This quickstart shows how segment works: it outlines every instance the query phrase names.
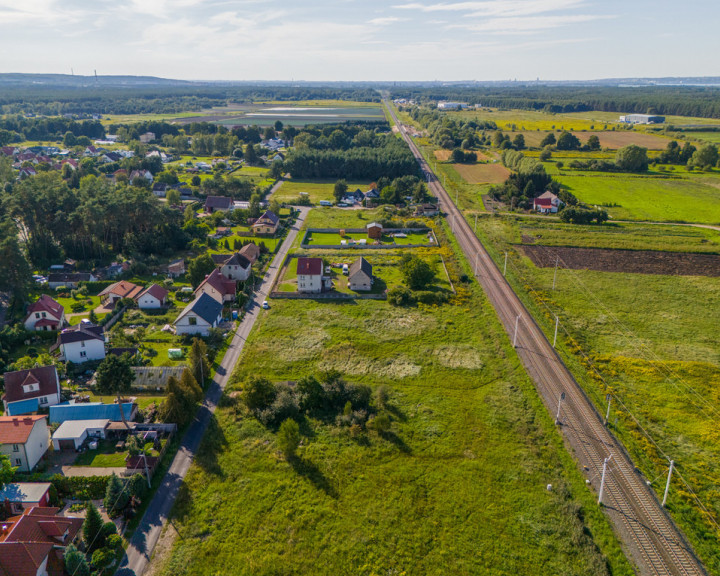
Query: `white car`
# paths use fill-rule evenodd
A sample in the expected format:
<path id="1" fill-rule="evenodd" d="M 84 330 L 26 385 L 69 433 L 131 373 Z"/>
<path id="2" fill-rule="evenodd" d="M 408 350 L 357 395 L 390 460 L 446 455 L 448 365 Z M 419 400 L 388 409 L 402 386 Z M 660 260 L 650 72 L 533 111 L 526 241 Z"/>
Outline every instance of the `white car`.
<path id="1" fill-rule="evenodd" d="M 263 301 L 262 306 L 263 309 L 267 309 L 266 310 L 270 308 L 269 303 L 267 301 Z"/>

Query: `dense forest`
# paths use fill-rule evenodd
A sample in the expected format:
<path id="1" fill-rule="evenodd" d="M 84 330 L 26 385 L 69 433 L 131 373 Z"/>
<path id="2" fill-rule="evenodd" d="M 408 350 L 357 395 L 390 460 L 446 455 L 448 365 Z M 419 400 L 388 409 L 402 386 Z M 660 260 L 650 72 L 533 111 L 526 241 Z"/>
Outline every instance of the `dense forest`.
<path id="1" fill-rule="evenodd" d="M 300 130 L 294 138 L 294 146 L 284 164 L 284 169 L 297 178 L 341 178 L 367 180 L 373 180 L 383 177 L 393 179 L 403 176 L 414 176 L 419 174 L 419 167 L 408 147 L 388 131 L 388 125 L 384 123 L 355 123 L 316 127 L 310 126 Z"/>
<path id="2" fill-rule="evenodd" d="M 593 110 L 623 113 L 646 113 L 715 118 L 720 118 L 720 88 L 710 87 L 657 86 L 651 87 L 611 87 L 605 86 L 587 87 L 571 86 L 553 87 L 549 86 L 493 87 L 463 88 L 438 86 L 431 88 L 420 88 L 406 87 L 393 90 L 392 98 L 411 98 L 423 104 L 440 100 L 462 101 L 472 105 L 479 104 L 489 107 L 536 110 L 554 113 L 565 113 L 589 111 Z"/>
<path id="3" fill-rule="evenodd" d="M 73 87 L 62 86 L 56 87 L 44 85 L 38 86 L 18 85 L 3 86 L 0 92 L 0 114 L 27 114 L 31 113 L 50 116 L 68 114 L 172 114 L 234 103 L 249 103 L 264 100 L 298 101 L 320 99 L 332 99 L 376 102 L 380 100 L 379 94 L 371 88 L 255 86 L 200 86 L 104 87 L 101 82 L 96 85 Z"/>

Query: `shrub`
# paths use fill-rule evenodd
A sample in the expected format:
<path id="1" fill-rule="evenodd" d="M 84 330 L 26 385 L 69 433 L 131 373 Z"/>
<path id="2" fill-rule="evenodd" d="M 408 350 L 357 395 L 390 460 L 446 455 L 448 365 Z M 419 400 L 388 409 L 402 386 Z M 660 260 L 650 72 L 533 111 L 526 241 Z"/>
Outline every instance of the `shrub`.
<path id="1" fill-rule="evenodd" d="M 414 304 L 415 300 L 412 293 L 408 288 L 401 286 L 397 286 L 388 290 L 387 297 L 389 303 L 396 306 L 406 306 Z"/>
<path id="2" fill-rule="evenodd" d="M 296 421 L 291 419 L 286 419 L 280 426 L 277 436 L 277 443 L 278 447 L 287 461 L 295 457 L 300 441 L 300 436 L 299 427 Z"/>
<path id="3" fill-rule="evenodd" d="M 441 304 L 446 302 L 450 299 L 447 294 L 443 292 L 421 291 L 414 292 L 414 296 L 418 302 L 429 305 L 436 304 Z"/>

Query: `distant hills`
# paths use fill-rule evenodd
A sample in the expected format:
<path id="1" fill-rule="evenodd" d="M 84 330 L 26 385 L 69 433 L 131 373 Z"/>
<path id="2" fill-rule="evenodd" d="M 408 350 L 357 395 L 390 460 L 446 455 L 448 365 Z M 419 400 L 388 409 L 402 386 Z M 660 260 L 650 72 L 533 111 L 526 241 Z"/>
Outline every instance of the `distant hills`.
<path id="1" fill-rule="evenodd" d="M 312 87 L 324 86 L 347 87 L 373 87 L 410 86 L 426 87 L 435 86 L 474 87 L 550 86 L 594 86 L 617 87 L 688 86 L 709 86 L 720 87 L 720 76 L 697 77 L 620 78 L 613 78 L 590 80 L 571 80 L 563 81 L 535 79 L 529 80 L 477 81 L 473 80 L 457 81 L 421 81 L 381 82 L 365 81 L 351 82 L 279 80 L 255 81 L 229 81 L 225 80 L 209 81 L 197 81 L 170 79 L 151 76 L 109 75 L 94 76 L 59 74 L 0 73 L 0 87 L 36 87 L 45 86 L 57 88 L 89 88 L 93 87 L 112 88 L 237 86 L 283 86 Z"/>

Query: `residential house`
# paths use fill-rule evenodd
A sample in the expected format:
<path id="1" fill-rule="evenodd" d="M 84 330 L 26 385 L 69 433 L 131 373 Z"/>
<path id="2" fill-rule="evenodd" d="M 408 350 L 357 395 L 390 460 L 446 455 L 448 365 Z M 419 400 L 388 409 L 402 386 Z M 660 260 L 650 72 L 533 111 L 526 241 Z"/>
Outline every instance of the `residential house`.
<path id="1" fill-rule="evenodd" d="M 300 257 L 297 261 L 297 280 L 298 292 L 305 293 L 318 293 L 322 292 L 326 285 L 323 276 L 323 262 L 322 258 L 314 258 Z"/>
<path id="2" fill-rule="evenodd" d="M 114 278 L 130 270 L 130 262 L 126 261 L 124 262 L 113 262 L 108 266 L 101 271 L 103 278 Z"/>
<path id="3" fill-rule="evenodd" d="M 31 472 L 46 452 L 49 444 L 49 432 L 46 416 L 36 415 L 27 415 L 23 416 L 0 416 L 0 453 L 8 457 L 12 466 L 23 472 Z"/>
<path id="4" fill-rule="evenodd" d="M 155 140 L 157 138 L 156 137 L 155 133 L 149 131 L 139 136 L 139 139 L 141 143 L 147 144 Z"/>
<path id="5" fill-rule="evenodd" d="M 246 281 L 250 274 L 252 263 L 244 256 L 240 252 L 231 255 L 225 254 L 213 254 L 212 258 L 223 276 L 228 279 L 238 281 Z"/>
<path id="6" fill-rule="evenodd" d="M 159 198 L 165 198 L 167 194 L 168 186 L 166 183 L 156 182 L 153 185 L 152 191 L 155 196 Z"/>
<path id="7" fill-rule="evenodd" d="M 180 314 L 175 321 L 174 325 L 178 335 L 191 334 L 197 334 L 203 336 L 208 336 L 211 328 L 217 327 L 220 323 L 223 306 L 221 302 L 206 293 L 201 293 L 198 297 L 189 304 Z"/>
<path id="8" fill-rule="evenodd" d="M 376 200 L 380 198 L 380 194 L 378 190 L 376 188 L 372 188 L 365 193 L 365 198 L 368 199 L 372 200 Z"/>
<path id="9" fill-rule="evenodd" d="M 239 254 L 245 257 L 249 261 L 253 264 L 256 262 L 260 255 L 260 249 L 255 243 L 251 242 L 243 246 L 239 252 Z"/>
<path id="10" fill-rule="evenodd" d="M 87 321 L 81 321 L 81 323 L 73 327 L 64 329 L 58 336 L 57 342 L 51 349 L 51 351 L 59 350 L 61 357 L 64 361 L 76 363 L 82 363 L 88 361 L 101 360 L 105 358 L 105 340 L 104 331 L 102 326 L 96 326 Z"/>
<path id="11" fill-rule="evenodd" d="M 165 289 L 158 285 L 153 283 L 136 297 L 136 301 L 140 309 L 159 309 L 166 305 L 168 300 L 169 292 Z"/>
<path id="12" fill-rule="evenodd" d="M 559 210 L 563 203 L 563 201 L 554 194 L 548 190 L 533 200 L 533 210 L 542 214 L 554 214 Z"/>
<path id="13" fill-rule="evenodd" d="M 343 198 L 343 201 L 350 204 L 357 203 L 361 203 L 365 198 L 365 194 L 359 189 L 354 190 L 356 191 L 350 192 L 346 192 Z"/>
<path id="14" fill-rule="evenodd" d="M 182 275 L 186 273 L 185 267 L 185 263 L 184 259 L 180 259 L 172 262 L 168 265 L 167 273 L 169 277 L 173 278 L 177 278 Z"/>
<path id="15" fill-rule="evenodd" d="M 430 203 L 424 203 L 417 206 L 414 215 L 428 217 L 435 216 L 439 214 L 439 210 L 438 205 Z"/>
<path id="16" fill-rule="evenodd" d="M 64 313 L 64 307 L 48 295 L 42 294 L 38 300 L 29 306 L 27 315 L 24 322 L 26 330 L 31 331 L 50 331 L 60 329 L 63 325 L 65 320 Z"/>
<path id="17" fill-rule="evenodd" d="M 8 483 L 0 489 L 0 506 L 4 506 L 9 507 L 11 514 L 23 514 L 24 510 L 35 507 L 45 507 L 49 505 L 50 501 L 50 497 L 49 493 L 51 484 L 46 482 L 20 482 L 18 483 Z"/>
<path id="18" fill-rule="evenodd" d="M 90 273 L 79 272 L 75 273 L 51 273 L 48 277 L 48 287 L 55 289 L 62 287 L 73 288 L 77 288 L 80 282 L 96 281 L 98 279 Z"/>
<path id="19" fill-rule="evenodd" d="M 49 418 L 51 424 L 60 423 L 67 421 L 106 420 L 113 422 L 121 422 L 124 414 L 126 421 L 133 421 L 137 413 L 137 404 L 130 402 L 122 402 L 122 415 L 120 409 L 120 404 L 115 403 L 111 404 L 106 404 L 99 402 L 81 402 L 69 401 L 50 407 Z"/>
<path id="20" fill-rule="evenodd" d="M 208 294 L 220 303 L 228 303 L 235 300 L 237 293 L 237 288 L 236 281 L 227 279 L 218 269 L 214 269 L 195 290 L 195 296 L 198 297 L 202 294 Z"/>
<path id="21" fill-rule="evenodd" d="M 252 225 L 253 232 L 256 234 L 269 235 L 273 235 L 277 232 L 280 222 L 279 217 L 271 211 L 267 210 L 258 218 L 255 221 Z"/>
<path id="22" fill-rule="evenodd" d="M 208 196 L 205 203 L 205 213 L 213 213 L 219 211 L 227 212 L 233 208 L 233 202 L 232 198 L 228 197 L 220 196 Z"/>
<path id="23" fill-rule="evenodd" d="M 368 291 L 372 289 L 373 281 L 372 266 L 365 258 L 361 257 L 351 264 L 349 268 L 348 279 L 348 286 L 351 290 L 358 291 Z"/>
<path id="24" fill-rule="evenodd" d="M 21 516 L 14 516 L 3 522 L 0 528 L 0 573 L 4 576 L 59 576 L 65 574 L 63 555 L 66 547 L 77 539 L 83 523 L 83 518 L 57 516 L 60 508 L 44 507 L 32 507 L 25 510 Z"/>
<path id="25" fill-rule="evenodd" d="M 90 420 L 64 420 L 52 435 L 52 442 L 54 450 L 77 450 L 81 448 L 86 441 L 106 439 L 106 429 L 110 423 L 110 419 L 94 419 Z"/>
<path id="26" fill-rule="evenodd" d="M 119 281 L 109 286 L 99 293 L 100 299 L 105 308 L 114 308 L 118 301 L 125 298 L 134 299 L 143 291 L 142 287 L 133 283 L 125 281 Z"/>
<path id="27" fill-rule="evenodd" d="M 39 408 L 45 408 L 57 404 L 61 401 L 61 389 L 56 367 L 52 365 L 11 372 L 7 372 L 3 375 L 5 392 L 3 399 L 4 412 L 11 416 L 26 414 L 37 412 Z"/>
<path id="28" fill-rule="evenodd" d="M 366 225 L 367 234 L 370 239 L 374 239 L 378 240 L 382 238 L 383 233 L 383 229 L 382 225 L 376 222 L 373 222 Z"/>
<path id="29" fill-rule="evenodd" d="M 141 170 L 134 170 L 130 173 L 129 178 L 129 182 L 132 183 L 138 178 L 142 179 L 143 178 L 151 183 L 155 180 L 152 174 L 149 170 L 139 169 Z"/>

